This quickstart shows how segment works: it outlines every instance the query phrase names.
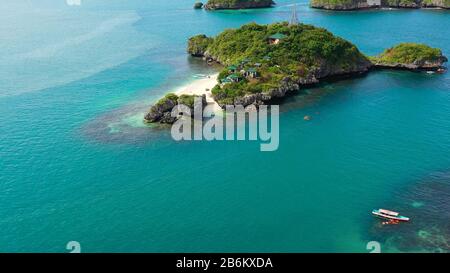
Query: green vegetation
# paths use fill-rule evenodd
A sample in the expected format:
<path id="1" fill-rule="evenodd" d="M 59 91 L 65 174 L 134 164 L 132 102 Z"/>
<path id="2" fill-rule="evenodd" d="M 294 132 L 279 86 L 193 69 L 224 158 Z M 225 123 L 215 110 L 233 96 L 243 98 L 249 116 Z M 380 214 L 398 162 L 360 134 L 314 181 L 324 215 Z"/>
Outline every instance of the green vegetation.
<path id="1" fill-rule="evenodd" d="M 194 105 L 194 99 L 199 96 L 193 95 L 187 95 L 185 94 L 178 96 L 176 94 L 172 93 L 168 93 L 156 103 L 156 106 L 160 106 L 165 105 L 168 101 L 172 101 L 174 105 L 175 104 L 182 104 L 192 108 Z"/>
<path id="2" fill-rule="evenodd" d="M 171 100 L 169 101 L 175 101 L 175 103 L 178 99 L 178 96 L 173 93 L 169 93 L 167 94 L 156 103 L 156 105 L 164 105 L 167 101 Z"/>
<path id="3" fill-rule="evenodd" d="M 450 8 L 450 0 L 423 0 L 422 2 L 424 5 L 433 7 L 434 6 L 438 6 L 446 8 Z"/>
<path id="4" fill-rule="evenodd" d="M 354 2 L 357 2 L 353 0 L 311 0 L 311 5 L 314 6 L 322 5 L 335 6 L 346 6 L 350 5 Z M 389 1 L 391 0 L 387 0 Z"/>
<path id="5" fill-rule="evenodd" d="M 187 107 L 193 108 L 194 106 L 194 101 L 196 96 L 192 95 L 181 95 L 178 100 L 178 103 L 184 105 L 189 106 Z"/>
<path id="6" fill-rule="evenodd" d="M 208 3 L 208 5 L 221 5 L 231 7 L 236 6 L 240 4 L 252 2 L 250 3 L 266 3 L 271 1 L 265 0 L 209 0 Z"/>
<path id="7" fill-rule="evenodd" d="M 195 56 L 199 56 L 203 55 L 207 48 L 213 40 L 213 39 L 208 37 L 205 35 L 196 35 L 198 36 L 191 37 L 188 42 L 188 52 L 193 55 Z"/>
<path id="8" fill-rule="evenodd" d="M 384 7 L 412 8 L 431 7 L 435 7 L 450 8 L 450 0 L 381 0 L 381 6 Z M 309 0 L 312 7 L 329 9 L 333 10 L 337 10 L 360 9 L 367 8 L 368 0 Z"/>
<path id="9" fill-rule="evenodd" d="M 417 0 L 387 0 L 388 5 L 391 6 L 395 7 L 400 6 L 412 6 L 416 5 Z"/>
<path id="10" fill-rule="evenodd" d="M 204 6 L 206 10 L 213 9 L 211 10 L 220 9 L 237 9 L 258 8 L 270 7 L 274 4 L 273 0 L 209 0 L 205 6 Z"/>
<path id="11" fill-rule="evenodd" d="M 209 0 L 208 3 L 209 4 L 221 4 L 228 5 L 230 6 L 235 5 L 242 2 L 244 2 L 247 0 Z"/>
<path id="12" fill-rule="evenodd" d="M 373 61 L 391 64 L 398 63 L 410 64 L 414 63 L 427 62 L 434 62 L 439 60 L 442 56 L 442 51 L 436 48 L 432 48 L 428 46 L 423 44 L 409 43 L 402 43 L 386 50 L 380 55 L 376 57 L 372 58 Z"/>
<path id="13" fill-rule="evenodd" d="M 325 29 L 303 24 L 293 25 L 284 22 L 268 25 L 260 25 L 253 23 L 245 25 L 238 29 L 228 29 L 213 39 L 202 36 L 197 36 L 190 39 L 188 51 L 193 55 L 198 55 L 199 48 L 209 57 L 220 62 L 225 66 L 233 65 L 238 67 L 237 71 L 232 71 L 228 66 L 219 74 L 219 80 L 222 84 L 215 87 L 212 92 L 216 100 L 220 103 L 230 103 L 236 98 L 247 94 L 266 93 L 279 87 L 284 79 L 288 78 L 294 82 L 302 82 L 315 77 L 320 78 L 333 74 L 348 73 L 358 71 L 360 66 L 366 66 L 369 62 L 354 45 L 343 39 L 335 36 Z M 270 38 L 281 38 L 276 44 Z M 257 71 L 257 76 L 245 73 Z"/>

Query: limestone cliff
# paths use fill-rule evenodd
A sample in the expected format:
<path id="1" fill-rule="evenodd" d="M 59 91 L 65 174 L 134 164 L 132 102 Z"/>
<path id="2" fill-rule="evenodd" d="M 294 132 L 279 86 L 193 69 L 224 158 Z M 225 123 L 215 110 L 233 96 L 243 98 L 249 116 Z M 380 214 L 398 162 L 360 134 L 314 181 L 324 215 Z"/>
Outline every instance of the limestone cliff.
<path id="1" fill-rule="evenodd" d="M 270 7 L 275 4 L 272 0 L 209 0 L 204 6 L 205 10 L 209 10 L 232 9 L 242 9 L 261 8 L 265 8 Z"/>
<path id="2" fill-rule="evenodd" d="M 353 10 L 375 8 L 439 8 L 450 9 L 450 0 L 311 0 L 310 3 L 311 7 L 315 8 L 331 10 Z"/>

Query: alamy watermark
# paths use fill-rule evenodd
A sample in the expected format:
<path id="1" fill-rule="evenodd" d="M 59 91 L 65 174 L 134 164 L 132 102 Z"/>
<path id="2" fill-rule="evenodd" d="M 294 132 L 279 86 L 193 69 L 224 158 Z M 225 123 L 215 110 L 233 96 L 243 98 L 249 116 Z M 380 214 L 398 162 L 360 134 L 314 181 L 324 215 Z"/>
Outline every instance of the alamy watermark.
<path id="1" fill-rule="evenodd" d="M 262 142 L 260 145 L 260 151 L 274 151 L 278 149 L 279 145 L 279 105 L 274 105 L 268 106 L 263 104 L 258 107 L 252 105 L 245 107 L 241 105 L 226 105 L 222 116 L 211 115 L 212 112 L 209 106 L 203 107 L 203 103 L 201 98 L 195 98 L 193 109 L 185 105 L 181 104 L 174 107 L 171 112 L 171 117 L 178 118 L 172 126 L 171 133 L 173 139 L 177 141 L 203 140 L 212 141 L 228 141 L 243 140 L 258 141 Z"/>

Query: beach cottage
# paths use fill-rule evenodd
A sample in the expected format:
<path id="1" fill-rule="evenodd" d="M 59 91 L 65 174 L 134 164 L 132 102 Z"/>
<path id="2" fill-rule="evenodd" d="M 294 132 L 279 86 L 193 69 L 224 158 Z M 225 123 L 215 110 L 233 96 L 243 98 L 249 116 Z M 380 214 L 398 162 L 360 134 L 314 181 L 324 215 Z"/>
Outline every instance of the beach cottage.
<path id="1" fill-rule="evenodd" d="M 249 68 L 245 70 L 243 70 L 243 72 L 244 76 L 248 78 L 248 77 L 252 78 L 256 78 L 258 77 L 258 73 L 256 68 Z"/>
<path id="2" fill-rule="evenodd" d="M 268 40 L 269 44 L 274 45 L 279 44 L 281 40 L 285 38 L 287 36 L 281 33 L 277 33 L 273 35 L 268 38 Z"/>

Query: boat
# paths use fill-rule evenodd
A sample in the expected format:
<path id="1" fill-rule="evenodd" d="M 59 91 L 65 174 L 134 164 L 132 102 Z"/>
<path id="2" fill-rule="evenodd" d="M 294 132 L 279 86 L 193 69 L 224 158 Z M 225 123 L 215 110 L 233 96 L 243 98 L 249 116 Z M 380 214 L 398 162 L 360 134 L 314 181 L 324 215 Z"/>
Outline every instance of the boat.
<path id="1" fill-rule="evenodd" d="M 446 69 L 444 68 L 439 68 L 436 72 L 441 74 L 446 72 Z"/>
<path id="2" fill-rule="evenodd" d="M 410 218 L 403 216 L 399 215 L 399 213 L 397 212 L 392 211 L 384 209 L 376 209 L 372 211 L 372 214 L 376 216 L 384 219 L 393 220 L 404 222 L 408 222 L 410 219 Z"/>

